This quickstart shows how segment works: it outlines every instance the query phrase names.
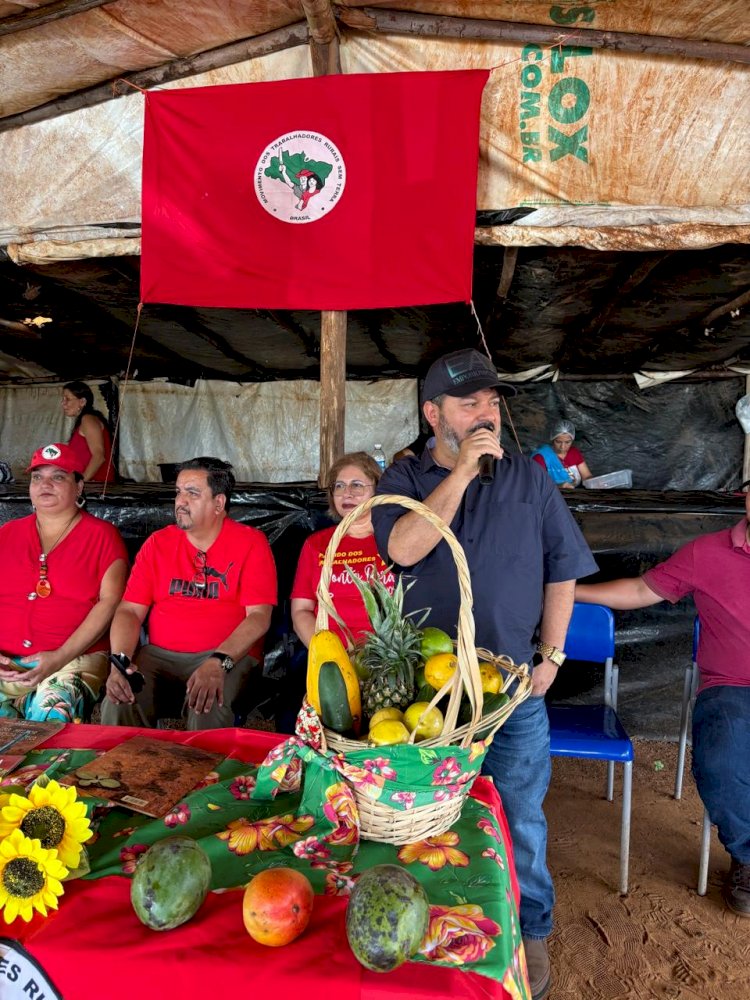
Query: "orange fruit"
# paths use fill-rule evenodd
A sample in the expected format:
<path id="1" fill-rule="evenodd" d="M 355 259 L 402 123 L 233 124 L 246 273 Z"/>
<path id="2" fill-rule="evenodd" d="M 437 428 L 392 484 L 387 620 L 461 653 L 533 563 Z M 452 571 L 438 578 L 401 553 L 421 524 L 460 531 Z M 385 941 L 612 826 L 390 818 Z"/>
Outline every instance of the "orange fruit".
<path id="1" fill-rule="evenodd" d="M 427 683 L 433 687 L 436 691 L 441 689 L 446 682 L 453 676 L 458 666 L 458 662 L 456 656 L 452 653 L 440 653 L 430 657 L 425 664 L 425 679 Z"/>

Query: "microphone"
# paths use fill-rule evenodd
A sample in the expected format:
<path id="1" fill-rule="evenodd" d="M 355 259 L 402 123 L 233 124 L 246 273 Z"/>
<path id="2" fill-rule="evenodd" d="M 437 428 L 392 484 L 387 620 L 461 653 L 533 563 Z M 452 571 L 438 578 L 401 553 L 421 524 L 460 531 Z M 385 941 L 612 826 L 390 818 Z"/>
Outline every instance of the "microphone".
<path id="1" fill-rule="evenodd" d="M 488 454 L 484 454 L 480 456 L 478 463 L 479 465 L 479 481 L 481 485 L 491 485 L 494 479 L 494 467 L 495 461 L 494 456 Z"/>

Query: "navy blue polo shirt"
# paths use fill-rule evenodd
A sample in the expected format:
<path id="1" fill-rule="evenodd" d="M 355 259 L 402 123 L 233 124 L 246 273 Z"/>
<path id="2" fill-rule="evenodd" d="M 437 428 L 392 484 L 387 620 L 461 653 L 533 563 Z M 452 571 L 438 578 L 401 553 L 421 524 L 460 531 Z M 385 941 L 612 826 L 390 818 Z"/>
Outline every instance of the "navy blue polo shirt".
<path id="1" fill-rule="evenodd" d="M 541 617 L 544 584 L 579 579 L 597 571 L 597 565 L 558 488 L 543 468 L 526 456 L 506 454 L 496 465 L 493 484 L 481 485 L 476 477 L 467 488 L 450 526 L 464 549 L 471 576 L 477 646 L 511 656 L 515 662 L 530 662 L 534 649 L 533 638 Z M 442 539 L 426 557 L 412 567 L 397 567 L 407 580 L 417 580 L 404 599 L 406 612 L 431 608 L 426 624 L 440 627 L 455 638 L 459 604 L 459 590 L 454 559 L 448 544 Z M 449 474 L 449 470 L 436 464 L 428 447 L 420 457 L 407 457 L 389 467 L 378 482 L 377 494 L 396 494 L 424 501 Z M 388 540 L 394 523 L 409 511 L 396 505 L 385 505 L 371 510 L 377 544 L 384 561 L 388 562 Z"/>

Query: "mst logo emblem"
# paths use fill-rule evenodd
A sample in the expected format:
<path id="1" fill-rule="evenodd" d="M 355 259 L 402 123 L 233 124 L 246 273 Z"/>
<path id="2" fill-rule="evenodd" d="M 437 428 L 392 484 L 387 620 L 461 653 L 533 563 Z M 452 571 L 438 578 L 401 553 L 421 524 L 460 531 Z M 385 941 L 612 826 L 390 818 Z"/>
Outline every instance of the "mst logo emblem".
<path id="1" fill-rule="evenodd" d="M 50 444 L 42 448 L 41 455 L 44 459 L 55 460 L 61 456 L 61 451 L 55 444 Z"/>
<path id="2" fill-rule="evenodd" d="M 320 133 L 299 131 L 285 134 L 268 145 L 261 155 L 255 167 L 254 178 L 255 193 L 262 207 L 273 216 L 285 222 L 299 224 L 317 221 L 330 213 L 342 196 L 346 180 L 346 167 L 341 153 L 332 141 Z"/>

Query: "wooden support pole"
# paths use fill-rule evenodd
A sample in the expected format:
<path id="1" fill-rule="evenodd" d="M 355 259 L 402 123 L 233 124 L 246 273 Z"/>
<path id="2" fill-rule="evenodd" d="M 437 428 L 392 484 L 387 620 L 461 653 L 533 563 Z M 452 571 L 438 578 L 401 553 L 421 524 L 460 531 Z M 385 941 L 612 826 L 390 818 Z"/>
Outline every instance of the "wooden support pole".
<path id="1" fill-rule="evenodd" d="M 304 21 L 282 28 L 157 66 L 118 77 L 88 89 L 76 92 L 19 113 L 0 119 L 0 132 L 56 117 L 135 93 L 133 87 L 146 90 L 165 83 L 260 57 L 298 45 L 307 45 L 309 37 L 308 26 Z"/>
<path id="2" fill-rule="evenodd" d="M 328 311 L 321 313 L 320 390 L 320 450 L 319 485 L 324 486 L 328 471 L 333 463 L 344 451 L 345 388 L 346 384 L 346 339 L 347 311 Z"/>
<path id="3" fill-rule="evenodd" d="M 321 313 L 320 390 L 320 450 L 319 485 L 324 486 L 332 464 L 345 450 L 346 335 L 347 331 L 347 312 L 326 310 Z M 313 73 L 315 77 L 341 73 L 338 32 L 331 0 L 301 0 L 310 35 L 310 45 Z"/>
<path id="4" fill-rule="evenodd" d="M 55 0 L 55 2 L 28 9 L 0 18 L 0 37 L 32 28 L 78 14 L 113 2 L 113 0 Z"/>
<path id="5" fill-rule="evenodd" d="M 571 45 L 619 51 L 641 53 L 746 64 L 750 64 L 750 48 L 744 43 L 727 43 L 675 37 L 552 25 L 547 25 L 407 12 L 366 7 L 353 9 L 341 7 L 337 13 L 340 21 L 350 27 L 383 33 L 456 38 L 467 40 Z"/>

